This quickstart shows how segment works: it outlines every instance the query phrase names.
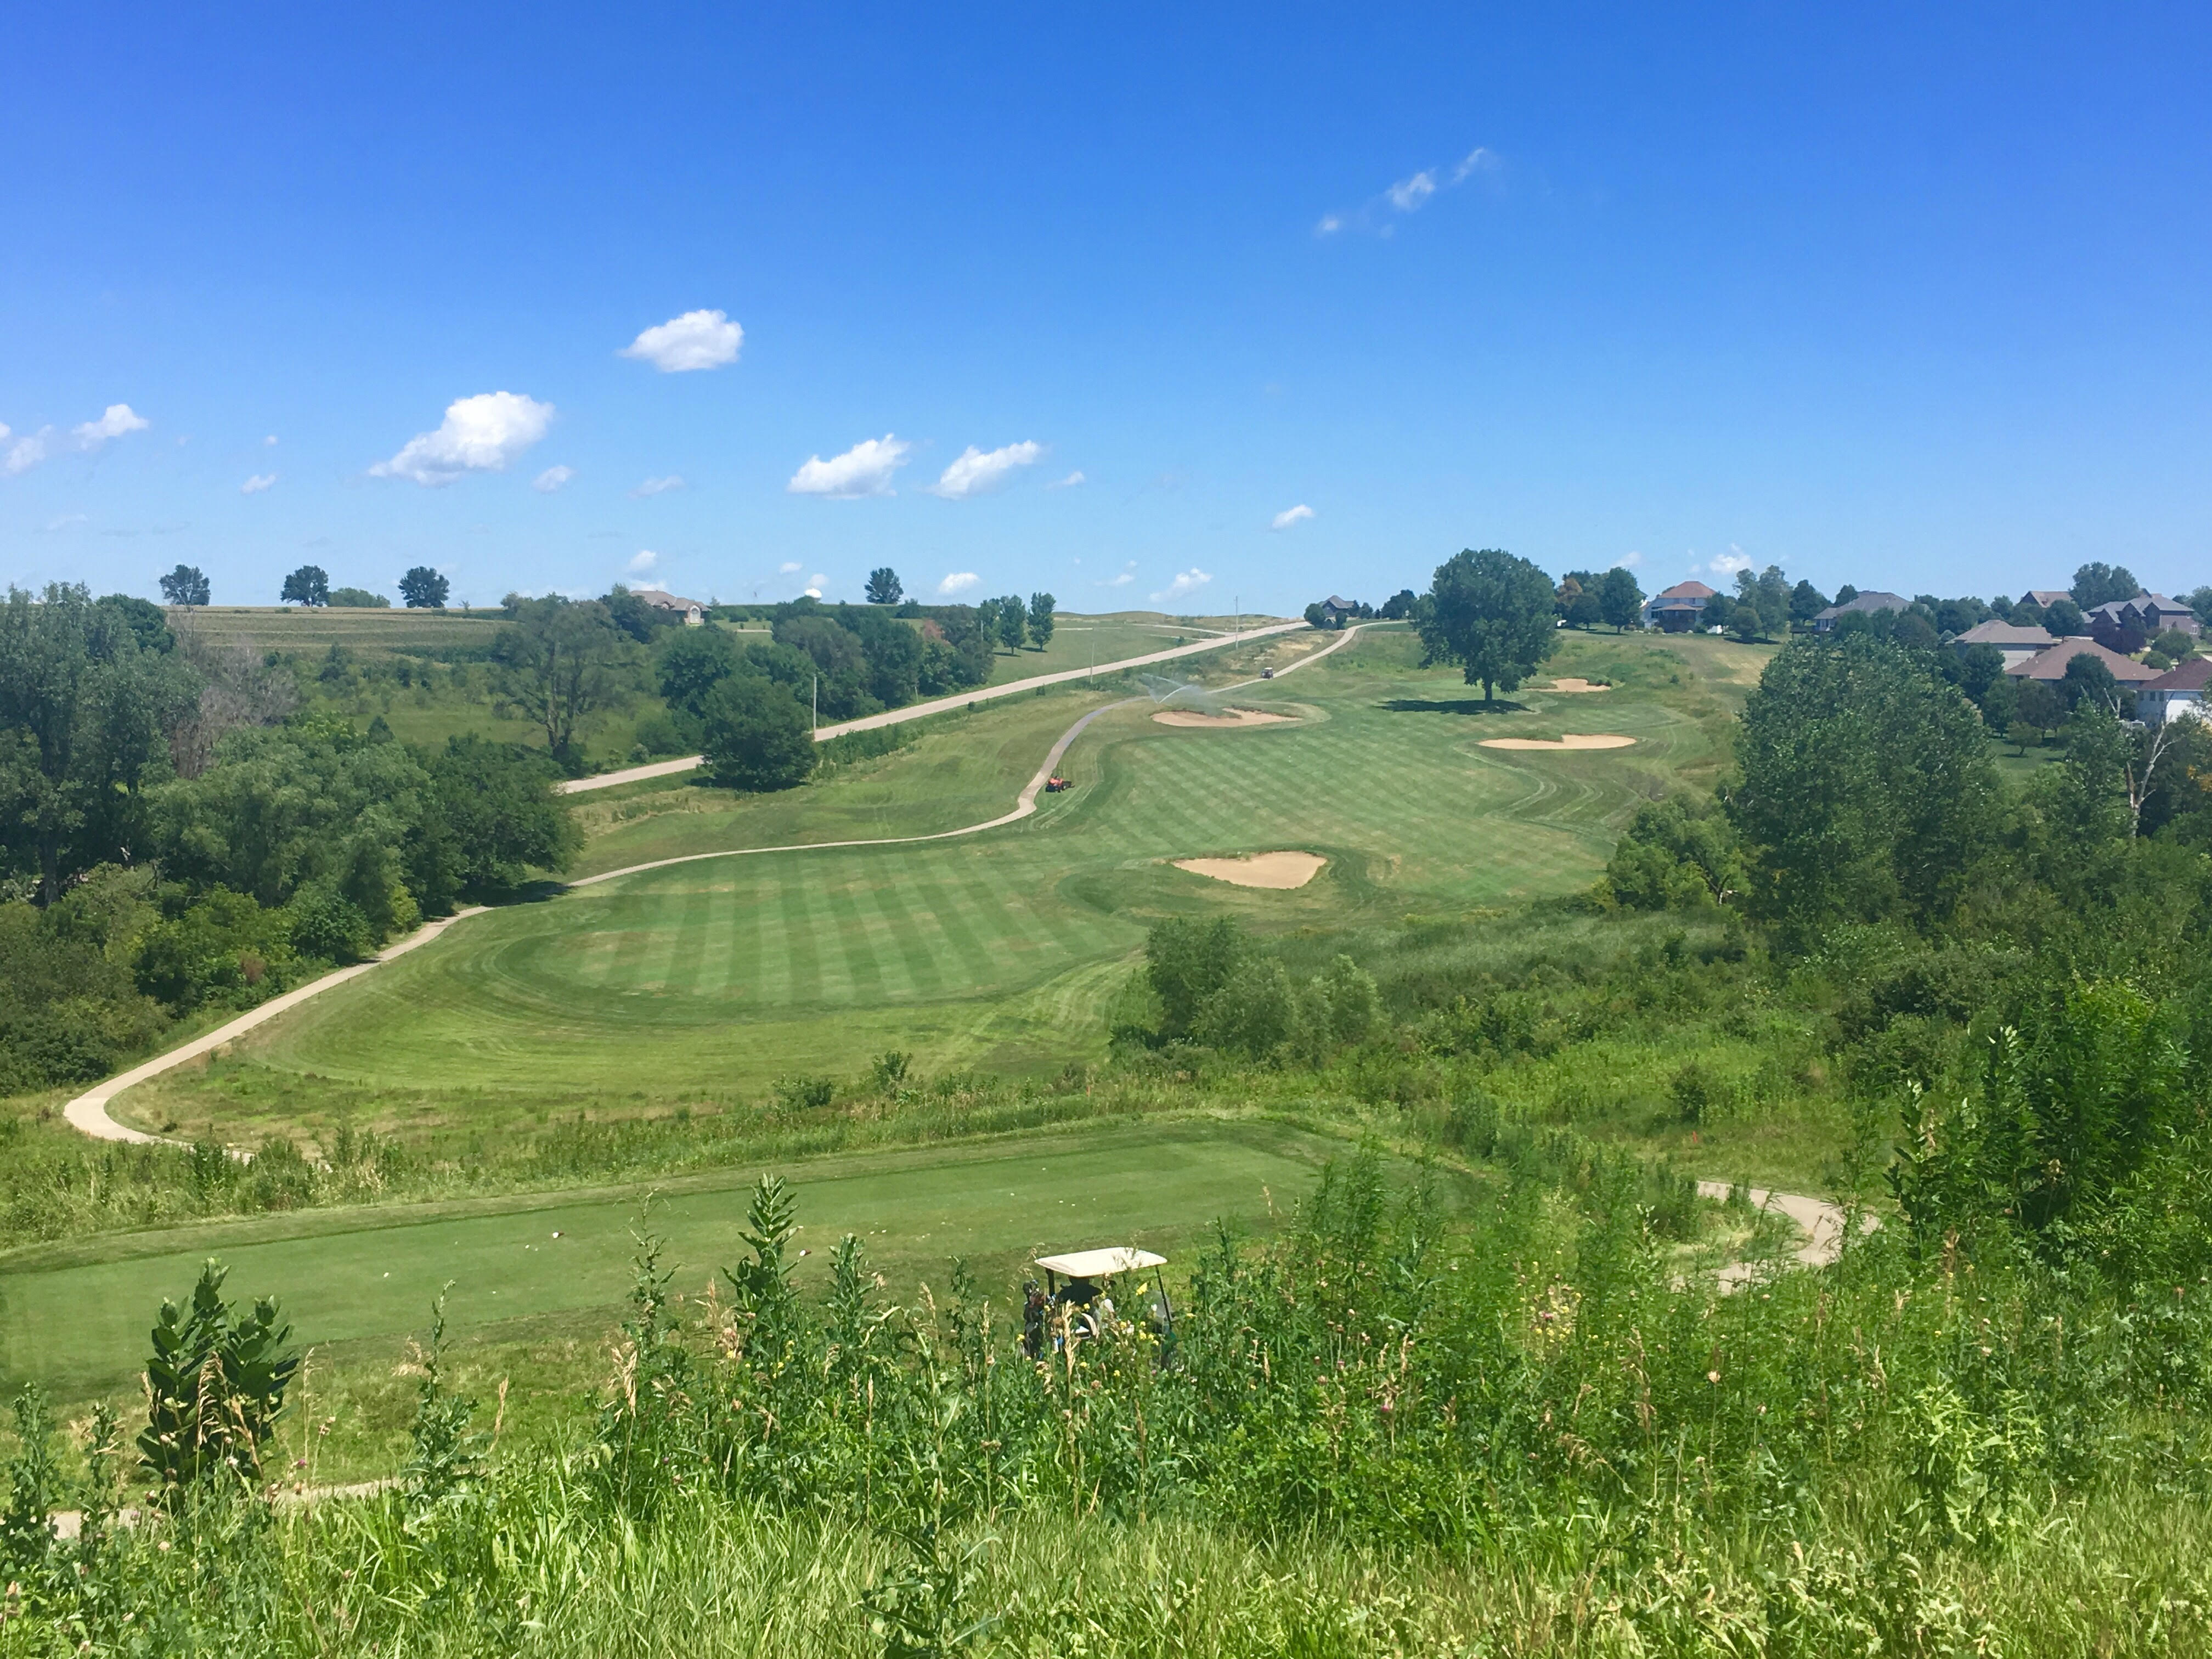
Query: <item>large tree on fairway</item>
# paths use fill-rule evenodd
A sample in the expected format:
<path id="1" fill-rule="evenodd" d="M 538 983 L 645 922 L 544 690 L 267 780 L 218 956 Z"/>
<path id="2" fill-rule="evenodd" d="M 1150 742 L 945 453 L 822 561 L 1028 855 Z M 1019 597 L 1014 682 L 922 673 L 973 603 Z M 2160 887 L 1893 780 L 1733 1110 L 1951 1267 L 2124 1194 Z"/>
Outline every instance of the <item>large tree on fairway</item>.
<path id="1" fill-rule="evenodd" d="M 1868 633 L 1855 633 L 1841 641 L 1793 642 L 1771 660 L 1744 710 L 1736 742 L 1741 778 L 1727 804 L 1752 865 L 1748 902 L 1754 914 L 1812 930 L 1838 922 L 1898 920 L 1924 927 L 1945 916 L 1995 830 L 1999 787 L 1980 717 L 1957 690 L 1932 676 L 1911 652 Z"/>
<path id="2" fill-rule="evenodd" d="M 720 681 L 705 697 L 702 712 L 706 758 L 714 782 L 750 792 L 788 788 L 804 781 L 817 764 L 819 751 L 810 726 L 808 711 L 785 688 L 757 675 L 738 674 Z"/>
<path id="3" fill-rule="evenodd" d="M 1630 571 L 1617 566 L 1607 570 L 1599 580 L 1597 596 L 1602 621 L 1620 631 L 1638 623 L 1645 597 Z"/>
<path id="4" fill-rule="evenodd" d="M 902 584 L 894 568 L 882 566 L 872 571 L 865 584 L 865 598 L 872 605 L 895 605 L 900 603 L 903 596 Z"/>
<path id="5" fill-rule="evenodd" d="M 330 586 L 327 574 L 318 565 L 302 565 L 285 578 L 281 590 L 280 603 L 296 603 L 304 606 L 327 605 L 330 596 Z"/>
<path id="6" fill-rule="evenodd" d="M 576 736 L 587 719 L 620 701 L 629 690 L 632 646 L 599 601 L 574 602 L 557 595 L 538 599 L 514 599 L 510 607 L 516 619 L 498 641 L 495 666 L 498 690 L 544 730 L 550 752 L 564 764 L 573 759 Z"/>
<path id="7" fill-rule="evenodd" d="M 1048 645 L 1054 629 L 1055 597 L 1048 592 L 1034 592 L 1030 598 L 1027 611 L 1027 625 L 1033 642 L 1041 651 Z"/>
<path id="8" fill-rule="evenodd" d="M 210 603 L 210 586 L 208 578 L 197 568 L 179 563 L 170 574 L 159 578 L 159 585 L 166 603 L 177 607 L 204 606 Z"/>
<path id="9" fill-rule="evenodd" d="M 1007 595 L 996 601 L 996 625 L 1000 641 L 1011 651 L 1018 651 L 1027 640 L 1027 617 L 1024 603 L 1019 595 Z"/>
<path id="10" fill-rule="evenodd" d="M 1425 664 L 1448 663 L 1462 666 L 1466 684 L 1483 685 L 1486 702 L 1494 701 L 1494 690 L 1515 690 L 1556 648 L 1553 586 L 1534 564 L 1499 550 L 1463 550 L 1437 568 L 1426 603 L 1417 614 Z"/>
<path id="11" fill-rule="evenodd" d="M 404 605 L 408 608 L 444 609 L 451 589 L 449 580 L 434 568 L 427 566 L 417 566 L 410 568 L 399 580 L 398 586 Z"/>

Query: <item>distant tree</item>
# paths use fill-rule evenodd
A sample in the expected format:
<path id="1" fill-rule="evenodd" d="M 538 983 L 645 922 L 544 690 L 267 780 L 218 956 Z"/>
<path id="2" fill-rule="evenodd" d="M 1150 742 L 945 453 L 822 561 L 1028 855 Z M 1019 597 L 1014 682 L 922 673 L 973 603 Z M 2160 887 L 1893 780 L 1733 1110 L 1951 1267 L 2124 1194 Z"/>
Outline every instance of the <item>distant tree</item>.
<path id="1" fill-rule="evenodd" d="M 2186 595 L 2184 601 L 2189 605 L 2197 617 L 2201 626 L 2212 629 L 2212 585 L 2197 586 Z"/>
<path id="2" fill-rule="evenodd" d="M 118 593 L 102 596 L 95 604 L 106 615 L 120 619 L 131 632 L 141 651 L 167 653 L 174 650 L 178 642 L 161 607 L 135 596 Z"/>
<path id="3" fill-rule="evenodd" d="M 2004 678 L 2005 660 L 2002 653 L 1995 647 L 1986 644 L 1976 644 L 1969 648 L 1960 660 L 1959 689 L 1978 707 L 1983 707 L 1986 695 L 1992 686 Z"/>
<path id="4" fill-rule="evenodd" d="M 1000 602 L 996 599 L 988 599 L 979 602 L 974 609 L 973 613 L 979 632 L 991 651 L 995 653 L 999 641 L 999 616 Z"/>
<path id="5" fill-rule="evenodd" d="M 2014 602 L 2006 596 L 2000 594 L 1989 600 L 1987 608 L 1990 615 L 2000 621 L 2010 623 L 2018 623 Z"/>
<path id="6" fill-rule="evenodd" d="M 904 591 L 900 579 L 892 567 L 879 567 L 870 573 L 865 586 L 865 596 L 868 604 L 881 605 L 896 605 L 901 603 Z"/>
<path id="7" fill-rule="evenodd" d="M 1385 602 L 1381 611 L 1381 617 L 1387 620 L 1403 620 L 1413 617 L 1419 597 L 1409 588 L 1401 590 Z"/>
<path id="8" fill-rule="evenodd" d="M 205 606 L 210 602 L 210 586 L 208 578 L 197 568 L 179 563 L 171 573 L 160 578 L 159 584 L 165 603 L 175 606 Z"/>
<path id="9" fill-rule="evenodd" d="M 744 655 L 731 635 L 718 628 L 669 629 L 655 653 L 655 672 L 659 693 L 672 709 L 681 709 L 696 717 L 702 714 L 706 695 L 724 679 L 738 672 Z"/>
<path id="10" fill-rule="evenodd" d="M 1466 684 L 1483 686 L 1486 702 L 1494 702 L 1495 690 L 1513 690 L 1557 649 L 1553 584 L 1532 562 L 1499 550 L 1467 550 L 1437 567 L 1419 622 L 1425 664 L 1448 663 L 1462 666 Z"/>
<path id="11" fill-rule="evenodd" d="M 1056 600 L 1050 592 L 1035 592 L 1030 596 L 1027 609 L 1027 625 L 1032 639 L 1038 649 L 1042 650 L 1049 644 L 1055 627 L 1054 617 Z"/>
<path id="12" fill-rule="evenodd" d="M 1641 806 L 1614 850 L 1607 866 L 1604 890 L 1620 906 L 1635 910 L 1690 909 L 1723 904 L 1741 895 L 1747 881 L 1734 829 L 1716 802 L 1696 795 L 1676 794 Z"/>
<path id="13" fill-rule="evenodd" d="M 1702 627 L 1726 629 L 1732 622 L 1735 601 L 1726 592 L 1715 592 L 1707 601 L 1702 611 Z"/>
<path id="14" fill-rule="evenodd" d="M 1324 629 L 1332 625 L 1323 602 L 1316 601 L 1309 604 L 1303 613 L 1304 620 L 1311 626 L 1316 629 Z"/>
<path id="15" fill-rule="evenodd" d="M 1155 925 L 1147 935 L 1146 977 L 1161 1006 L 1158 1035 L 1164 1041 L 1187 1040 L 1195 1033 L 1208 1002 L 1222 989 L 1246 953 L 1245 943 L 1235 923 L 1224 916 L 1205 922 L 1194 918 L 1170 917 Z"/>
<path id="16" fill-rule="evenodd" d="M 2065 707 L 2057 691 L 2046 681 L 2023 678 L 2019 681 L 2014 703 L 2016 721 L 2042 738 L 2058 726 L 2064 719 Z"/>
<path id="17" fill-rule="evenodd" d="M 1843 585 L 1838 589 L 1832 604 L 1838 605 L 1847 605 L 1858 597 L 1860 591 L 1853 585 L 1847 583 Z"/>
<path id="18" fill-rule="evenodd" d="M 283 584 L 280 597 L 280 603 L 296 603 L 304 606 L 319 606 L 329 604 L 330 586 L 326 573 L 319 566 L 303 565 L 287 576 Z"/>
<path id="19" fill-rule="evenodd" d="M 1783 635 L 1789 630 L 1791 591 L 1779 566 L 1771 564 L 1756 576 L 1748 569 L 1738 573 L 1736 602 L 1730 612 L 1728 625 L 1732 634 L 1747 642 L 1756 638 Z"/>
<path id="20" fill-rule="evenodd" d="M 996 624 L 999 641 L 1011 651 L 1018 651 L 1027 641 L 1027 616 L 1024 603 L 1018 595 L 1007 595 L 997 601 Z"/>
<path id="21" fill-rule="evenodd" d="M 1791 590 L 1790 604 L 1790 620 L 1794 623 L 1802 625 L 1809 623 L 1819 612 L 1827 607 L 1829 601 L 1807 580 L 1801 579 Z"/>
<path id="22" fill-rule="evenodd" d="M 2121 702 L 2118 681 L 2109 665 L 2085 651 L 2069 660 L 2057 690 L 2063 707 L 2071 714 L 2085 701 L 2108 712 L 2118 714 Z"/>
<path id="23" fill-rule="evenodd" d="M 1645 597 L 1630 571 L 1617 565 L 1605 572 L 1598 581 L 1597 595 L 1601 620 L 1620 632 L 1638 623 Z"/>
<path id="24" fill-rule="evenodd" d="M 702 720 L 708 772 L 714 783 L 746 791 L 764 792 L 793 787 L 807 779 L 818 762 L 819 750 L 811 730 L 809 712 L 788 691 L 764 678 L 735 674 L 715 685 L 704 699 Z"/>
<path id="25" fill-rule="evenodd" d="M 2081 609 L 2075 601 L 2063 599 L 2052 602 L 2043 612 L 2042 624 L 2049 632 L 2062 638 L 2079 636 L 2087 633 L 2087 623 Z"/>
<path id="26" fill-rule="evenodd" d="M 2076 605 L 2085 612 L 2108 603 L 2130 599 L 2143 591 L 2133 574 L 2123 567 L 2092 561 L 2077 568 L 2069 591 Z"/>
<path id="27" fill-rule="evenodd" d="M 566 767 L 575 763 L 577 736 L 592 716 L 618 703 L 629 693 L 631 644 L 599 601 L 574 602 L 556 595 L 538 599 L 516 599 L 512 607 L 515 625 L 503 631 L 495 647 L 495 682 L 500 693 L 539 726 L 556 760 Z"/>
<path id="28" fill-rule="evenodd" d="M 1931 607 L 1933 623 L 1940 633 L 1954 635 L 1965 633 L 1988 619 L 1991 613 L 1989 607 L 1978 599 L 1970 595 L 1936 601 Z"/>
<path id="29" fill-rule="evenodd" d="M 1963 696 L 1932 676 L 1921 659 L 1868 633 L 1838 642 L 1799 642 L 1787 647 L 1769 663 L 1745 708 L 1736 744 L 1740 780 L 1727 805 L 1752 866 L 1748 903 L 1754 914 L 1812 929 L 1844 921 L 1899 921 L 1927 927 L 1942 920 L 1995 833 L 1999 791 L 1981 720 Z"/>
<path id="30" fill-rule="evenodd" d="M 1571 575 L 1562 586 L 1560 617 L 1571 627 L 1585 629 L 1596 626 L 1604 620 L 1602 608 L 1595 588 L 1598 578 L 1590 574 L 1588 585 Z"/>
<path id="31" fill-rule="evenodd" d="M 675 614 L 651 604 L 621 583 L 615 585 L 598 600 L 616 628 L 636 644 L 650 645 L 658 633 L 678 625 Z"/>
<path id="32" fill-rule="evenodd" d="M 332 608 L 356 608 L 368 609 L 390 608 L 390 600 L 386 596 L 358 587 L 345 586 L 331 590 L 326 601 Z"/>
<path id="33" fill-rule="evenodd" d="M 449 580 L 431 567 L 417 565 L 407 570 L 399 580 L 398 586 L 404 605 L 408 608 L 441 609 L 446 607 L 450 590 Z"/>
<path id="34" fill-rule="evenodd" d="M 2169 629 L 2160 635 L 2153 642 L 2153 649 L 2173 661 L 2179 661 L 2197 653 L 2200 647 L 2197 639 L 2178 629 Z"/>
<path id="35" fill-rule="evenodd" d="M 432 781 L 434 811 L 426 812 L 422 836 L 436 839 L 447 852 L 445 872 L 457 891 L 513 887 L 532 868 L 558 872 L 566 867 L 581 842 L 566 798 L 555 792 L 544 757 L 514 746 L 496 744 L 473 734 L 450 738 L 444 750 L 426 758 L 423 764 Z"/>
<path id="36" fill-rule="evenodd" d="M 1985 726 L 1997 733 L 2008 733 L 2019 717 L 2019 700 L 2022 681 L 2000 671 L 1990 682 L 1977 699 Z"/>

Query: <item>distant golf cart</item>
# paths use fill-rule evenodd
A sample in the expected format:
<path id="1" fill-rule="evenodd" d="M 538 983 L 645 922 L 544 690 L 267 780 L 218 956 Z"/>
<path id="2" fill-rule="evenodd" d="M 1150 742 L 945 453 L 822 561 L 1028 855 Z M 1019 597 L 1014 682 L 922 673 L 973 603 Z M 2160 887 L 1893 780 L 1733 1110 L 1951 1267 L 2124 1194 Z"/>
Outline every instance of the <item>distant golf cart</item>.
<path id="1" fill-rule="evenodd" d="M 1034 1265 L 1046 1271 L 1046 1288 L 1041 1292 L 1033 1279 L 1026 1285 L 1023 1347 L 1030 1358 L 1038 1358 L 1066 1340 L 1096 1339 L 1107 1334 L 1116 1314 L 1109 1291 L 1115 1280 L 1133 1274 L 1141 1295 L 1144 1274 L 1150 1272 L 1153 1297 L 1148 1316 L 1163 1345 L 1163 1357 L 1173 1343 L 1172 1307 L 1159 1271 L 1166 1258 L 1133 1247 L 1108 1247 L 1035 1259 Z"/>
<path id="2" fill-rule="evenodd" d="M 1057 793 L 1063 792 L 1072 787 L 1071 781 L 1066 778 L 1054 774 L 1048 779 L 1045 787 L 1046 793 Z"/>

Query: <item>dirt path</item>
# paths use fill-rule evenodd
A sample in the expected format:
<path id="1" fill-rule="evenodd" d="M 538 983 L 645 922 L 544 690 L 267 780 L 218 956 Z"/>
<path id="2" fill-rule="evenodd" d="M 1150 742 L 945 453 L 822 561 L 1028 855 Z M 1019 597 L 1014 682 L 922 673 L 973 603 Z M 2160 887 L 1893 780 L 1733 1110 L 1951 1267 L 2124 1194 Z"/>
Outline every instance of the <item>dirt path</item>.
<path id="1" fill-rule="evenodd" d="M 892 726 L 1029 690 L 1177 659 L 1310 627 L 1303 621 L 1244 630 L 1125 659 L 1041 675 L 915 704 L 817 729 L 816 740 L 824 742 L 848 733 Z M 563 793 L 580 793 L 690 771 L 702 764 L 704 757 L 694 756 L 562 782 L 557 786 Z"/>
<path id="2" fill-rule="evenodd" d="M 1771 1192 L 1765 1188 L 1749 1188 L 1748 1197 L 1755 1209 L 1778 1211 L 1793 1222 L 1805 1237 L 1805 1242 L 1794 1255 L 1801 1266 L 1814 1267 L 1830 1266 L 1840 1255 L 1846 1219 L 1844 1211 L 1835 1204 L 1804 1195 Z M 1729 1292 L 1752 1280 L 1757 1272 L 1755 1263 L 1735 1262 L 1723 1267 L 1718 1276 L 1722 1291 Z M 1731 1190 L 1731 1182 L 1703 1180 L 1697 1184 L 1699 1196 L 1725 1201 Z M 1880 1225 L 1877 1217 L 1863 1216 L 1861 1231 L 1870 1232 Z"/>
<path id="3" fill-rule="evenodd" d="M 133 1143 L 162 1143 L 168 1139 L 119 1123 L 108 1113 L 108 1104 L 123 1091 L 226 1044 L 294 1006 L 430 941 L 454 923 L 488 910 L 478 905 L 434 921 L 364 963 L 335 971 L 248 1012 L 216 1030 L 95 1085 L 65 1105 L 64 1118 L 71 1126 L 96 1139 Z M 1099 715 L 1146 699 L 1137 698 L 1103 706 L 1084 714 L 1055 742 L 1008 812 L 984 822 L 926 835 L 725 850 L 652 861 L 580 878 L 566 886 L 580 889 L 661 867 L 709 860 L 866 847 L 915 844 L 972 835 L 1018 822 L 1035 813 L 1036 798 L 1075 739 Z M 1323 647 L 1276 672 L 1276 680 L 1344 647 L 1363 629 L 1355 626 Z M 1235 635 L 1243 640 L 1285 630 L 1281 627 Z M 991 689 L 998 696 L 1036 682 Z M 1254 679 L 1225 689 L 1234 690 L 1269 682 Z M 910 719 L 914 709 L 890 712 Z M 611 779 L 584 781 L 598 787 Z M 1189 647 L 1164 655 L 1189 654 Z M 1044 683 L 1076 676 L 1044 677 Z"/>

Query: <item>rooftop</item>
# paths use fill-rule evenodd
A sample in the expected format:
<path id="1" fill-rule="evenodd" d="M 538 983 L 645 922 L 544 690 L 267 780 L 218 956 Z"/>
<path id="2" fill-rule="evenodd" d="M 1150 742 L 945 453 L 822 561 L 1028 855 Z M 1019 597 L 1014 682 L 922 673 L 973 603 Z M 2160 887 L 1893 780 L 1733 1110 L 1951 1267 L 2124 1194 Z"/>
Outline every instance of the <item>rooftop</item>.
<path id="1" fill-rule="evenodd" d="M 1717 590 L 1694 580 L 1688 580 L 1669 587 L 1655 597 L 1654 602 L 1672 599 L 1704 599 L 1717 596 Z"/>
<path id="2" fill-rule="evenodd" d="M 2212 657 L 2198 656 L 2189 659 L 2137 689 L 2154 692 L 2174 691 L 2203 691 L 2212 680 Z"/>
<path id="3" fill-rule="evenodd" d="M 1966 645 L 1986 644 L 2000 647 L 2046 647 L 2057 643 L 2057 637 L 2041 627 L 2016 625 L 1991 618 L 1955 636 L 1955 642 Z"/>
<path id="4" fill-rule="evenodd" d="M 2159 677 L 2157 672 L 2083 637 L 2072 637 L 2062 641 L 2035 656 L 2008 667 L 2007 672 L 2014 677 L 2052 682 L 2062 678 L 2074 657 L 2087 654 L 2103 663 L 2120 684 L 2136 688 Z"/>
<path id="5" fill-rule="evenodd" d="M 1830 606 L 1817 614 L 1814 621 L 1832 620 L 1847 614 L 1904 611 L 1909 607 L 1910 601 L 1896 594 L 1876 591 L 1861 592 L 1848 602 Z"/>

